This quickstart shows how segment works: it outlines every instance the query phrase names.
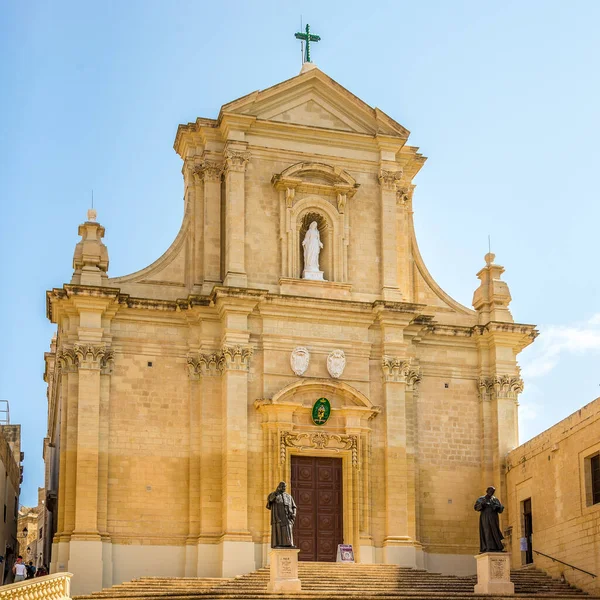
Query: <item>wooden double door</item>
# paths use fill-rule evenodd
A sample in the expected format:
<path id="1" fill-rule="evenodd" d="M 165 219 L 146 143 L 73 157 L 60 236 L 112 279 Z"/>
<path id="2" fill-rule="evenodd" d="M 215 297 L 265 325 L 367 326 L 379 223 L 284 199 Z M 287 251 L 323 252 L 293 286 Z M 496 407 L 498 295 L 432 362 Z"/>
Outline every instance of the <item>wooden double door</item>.
<path id="1" fill-rule="evenodd" d="M 342 483 L 342 458 L 299 456 L 291 456 L 291 492 L 297 506 L 297 516 L 294 527 L 294 543 L 300 549 L 299 560 L 310 561 L 336 561 L 337 545 L 343 543 L 343 506 Z"/>

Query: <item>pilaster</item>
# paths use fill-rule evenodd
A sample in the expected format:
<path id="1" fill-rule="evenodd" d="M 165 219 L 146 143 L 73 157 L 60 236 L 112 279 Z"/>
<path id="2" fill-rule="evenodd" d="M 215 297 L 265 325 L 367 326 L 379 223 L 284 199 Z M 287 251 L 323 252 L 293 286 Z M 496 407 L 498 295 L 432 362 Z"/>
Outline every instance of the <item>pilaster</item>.
<path id="1" fill-rule="evenodd" d="M 248 143 L 239 141 L 228 141 L 224 149 L 225 167 L 225 229 L 226 233 L 225 246 L 224 285 L 234 287 L 247 287 L 247 277 L 245 267 L 245 174 L 246 166 L 250 158 L 250 154 L 247 150 Z"/>
<path id="2" fill-rule="evenodd" d="M 396 357 L 384 356 L 382 360 L 383 383 L 385 406 L 386 439 L 385 454 L 386 490 L 386 536 L 384 542 L 385 547 L 413 544 L 416 538 L 416 517 L 414 460 L 415 456 L 414 441 L 414 390 L 420 379 L 419 371 L 412 364 L 410 360 Z M 396 562 L 389 553 L 386 562 Z"/>
<path id="3" fill-rule="evenodd" d="M 253 352 L 251 346 L 235 346 L 223 345 L 218 366 L 222 373 L 223 417 L 223 459 L 222 474 L 223 516 L 224 534 L 226 538 L 237 540 L 249 540 L 247 507 L 248 503 L 248 450 L 247 446 L 248 440 L 248 374 L 250 361 Z"/>
<path id="4" fill-rule="evenodd" d="M 518 396 L 523 390 L 524 385 L 522 379 L 517 375 L 506 375 L 481 376 L 479 383 L 482 423 L 482 447 L 484 474 L 487 480 L 482 481 L 482 490 L 493 484 L 497 489 L 497 495 L 501 498 L 506 498 L 505 474 L 506 470 L 506 457 L 509 452 L 518 446 Z"/>
<path id="5" fill-rule="evenodd" d="M 223 170 L 223 165 L 221 161 L 205 157 L 195 171 L 195 178 L 197 195 L 203 197 L 203 221 L 198 221 L 197 226 L 202 228 L 202 250 L 198 260 L 201 260 L 203 285 L 202 294 L 209 294 L 214 286 L 221 283 L 221 182 Z M 203 193 L 199 192 L 202 186 Z"/>
<path id="6" fill-rule="evenodd" d="M 394 170 L 394 165 L 390 168 L 382 168 L 379 173 L 381 205 L 381 262 L 382 284 L 381 292 L 383 300 L 402 301 L 402 293 L 398 286 L 399 260 L 399 230 L 397 220 L 397 206 L 396 201 L 397 191 L 402 175 L 402 170 Z"/>
<path id="7" fill-rule="evenodd" d="M 197 575 L 197 568 L 198 552 L 197 545 L 200 538 L 202 510 L 202 497 L 201 483 L 203 474 L 201 445 L 202 435 L 202 381 L 207 365 L 207 359 L 205 355 L 189 356 L 187 360 L 189 380 L 189 413 L 188 418 L 190 433 L 188 498 L 188 535 L 186 547 L 185 577 L 192 577 Z"/>
<path id="8" fill-rule="evenodd" d="M 100 424 L 100 387 L 101 368 L 105 368 L 108 362 L 113 361 L 113 352 L 102 345 L 75 345 L 74 351 L 77 357 L 78 369 L 77 443 L 76 472 L 76 487 L 75 527 L 71 539 L 99 539 L 98 522 L 99 460 Z"/>

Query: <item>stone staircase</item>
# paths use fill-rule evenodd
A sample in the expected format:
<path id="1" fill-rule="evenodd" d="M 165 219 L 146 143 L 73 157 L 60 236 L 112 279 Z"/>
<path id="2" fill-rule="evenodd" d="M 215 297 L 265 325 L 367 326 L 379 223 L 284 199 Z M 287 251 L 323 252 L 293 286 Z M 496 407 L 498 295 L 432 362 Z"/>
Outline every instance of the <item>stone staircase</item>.
<path id="1" fill-rule="evenodd" d="M 268 567 L 231 579 L 145 577 L 111 587 L 91 595 L 74 597 L 78 600 L 144 600 L 170 597 L 179 600 L 241 600 L 294 599 L 345 600 L 349 597 L 359 597 L 363 600 L 424 600 L 450 598 L 454 600 L 484 598 L 499 598 L 503 596 L 477 596 L 473 593 L 476 577 L 460 577 L 388 565 L 376 565 L 300 562 L 299 567 L 299 576 L 302 582 L 302 591 L 297 593 L 267 594 L 266 589 L 269 578 Z M 527 568 L 511 571 L 511 579 L 515 585 L 515 595 L 505 598 L 548 598 L 570 600 L 580 597 L 590 600 L 590 596 L 579 590 L 548 576 L 536 569 Z"/>

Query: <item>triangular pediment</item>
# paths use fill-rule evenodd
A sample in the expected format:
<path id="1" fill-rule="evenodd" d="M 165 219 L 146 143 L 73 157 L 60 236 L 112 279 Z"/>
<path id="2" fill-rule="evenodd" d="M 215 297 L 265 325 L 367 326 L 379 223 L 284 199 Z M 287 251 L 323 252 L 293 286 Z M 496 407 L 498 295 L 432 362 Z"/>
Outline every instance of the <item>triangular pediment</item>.
<path id="1" fill-rule="evenodd" d="M 409 131 L 378 109 L 371 107 L 340 85 L 317 68 L 313 68 L 297 76 L 267 89 L 250 94 L 223 106 L 220 115 L 235 114 L 255 118 L 259 121 L 266 121 L 371 135 L 385 135 L 408 139 Z"/>

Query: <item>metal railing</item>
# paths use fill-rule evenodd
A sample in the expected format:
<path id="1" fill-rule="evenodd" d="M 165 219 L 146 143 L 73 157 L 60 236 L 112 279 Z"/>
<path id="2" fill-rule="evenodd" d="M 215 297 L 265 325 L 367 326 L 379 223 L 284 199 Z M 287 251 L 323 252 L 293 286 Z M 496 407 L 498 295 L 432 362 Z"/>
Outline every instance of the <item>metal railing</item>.
<path id="1" fill-rule="evenodd" d="M 570 564 L 563 561 L 554 557 L 548 555 L 533 549 L 533 552 L 550 559 L 553 561 L 558 562 L 567 566 L 571 568 L 582 572 L 594 578 L 598 577 L 594 574 L 590 572 Z"/>

